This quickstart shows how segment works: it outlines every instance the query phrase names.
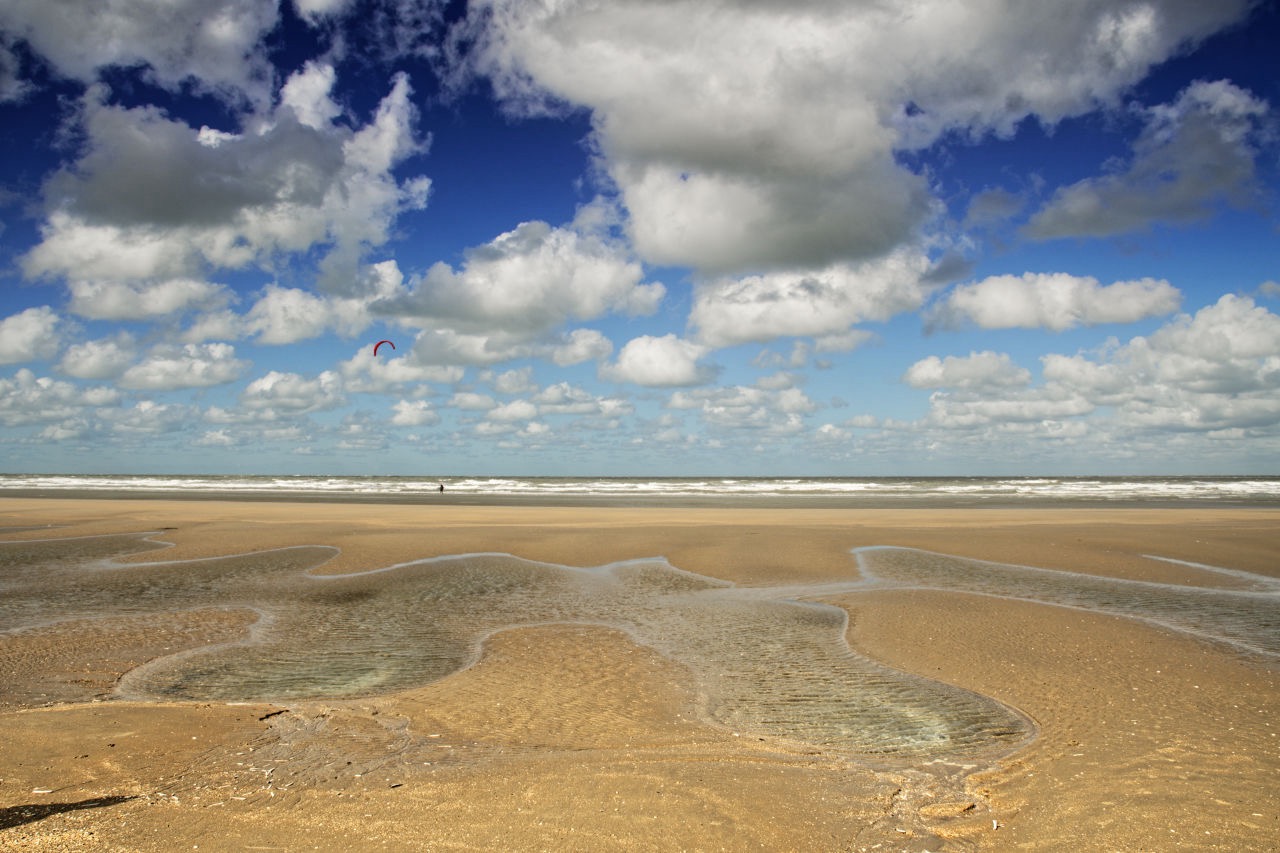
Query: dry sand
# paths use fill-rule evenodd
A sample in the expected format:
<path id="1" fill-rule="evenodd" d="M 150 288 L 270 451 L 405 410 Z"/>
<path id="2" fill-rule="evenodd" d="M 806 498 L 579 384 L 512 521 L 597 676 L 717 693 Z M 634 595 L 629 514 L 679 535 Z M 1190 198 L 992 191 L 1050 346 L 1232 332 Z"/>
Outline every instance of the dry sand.
<path id="1" fill-rule="evenodd" d="M 478 664 L 441 681 L 402 693 L 361 700 L 260 705 L 97 701 L 123 673 L 153 656 L 241 635 L 253 614 L 226 610 L 66 624 L 0 638 L 0 848 L 32 850 L 943 850 L 1275 850 L 1280 826 L 1280 673 L 1274 665 L 1129 618 L 969 594 L 894 590 L 849 594 L 833 600 L 852 615 L 847 638 L 855 648 L 884 663 L 997 698 L 1035 721 L 1038 736 L 1013 754 L 959 778 L 922 767 L 872 767 L 866 760 L 708 725 L 696 715 L 697 685 L 683 668 L 607 626 L 563 625 L 508 630 L 491 637 Z M 493 551 L 577 567 L 660 554 L 680 568 L 750 586 L 855 578 L 854 546 L 897 545 L 997 561 L 1192 586 L 1231 585 L 1222 575 L 1145 558 L 1147 554 L 1280 576 L 1280 515 L 1270 510 L 862 510 L 660 509 L 0 499 L 0 540 L 159 530 L 174 547 L 129 560 L 180 559 L 305 544 L 336 545 L 342 553 L 320 571 L 349 573 L 433 555 Z"/>

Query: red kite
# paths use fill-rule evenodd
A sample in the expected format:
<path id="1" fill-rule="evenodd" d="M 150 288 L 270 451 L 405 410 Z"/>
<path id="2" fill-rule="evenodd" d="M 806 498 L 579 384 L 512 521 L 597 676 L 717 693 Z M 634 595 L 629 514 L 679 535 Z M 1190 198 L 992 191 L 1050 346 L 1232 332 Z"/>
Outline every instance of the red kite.
<path id="1" fill-rule="evenodd" d="M 383 340 L 376 343 L 373 349 L 373 353 L 376 358 L 378 350 L 384 343 L 390 345 L 393 350 L 396 349 L 395 345 L 392 341 L 388 340 Z"/>

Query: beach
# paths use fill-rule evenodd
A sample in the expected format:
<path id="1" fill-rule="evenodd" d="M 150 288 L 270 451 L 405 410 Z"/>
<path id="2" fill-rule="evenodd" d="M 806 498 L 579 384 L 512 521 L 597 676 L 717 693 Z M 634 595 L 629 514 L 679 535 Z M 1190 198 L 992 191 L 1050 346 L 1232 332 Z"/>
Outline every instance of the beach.
<path id="1" fill-rule="evenodd" d="M 438 849 L 443 850 L 1273 850 L 1280 831 L 1280 667 L 1268 644 L 1280 561 L 1280 514 L 1269 508 L 764 506 L 723 500 L 707 506 L 609 505 L 235 501 L 0 497 L 0 543 L 61 540 L 47 546 L 0 544 L 3 553 L 107 553 L 117 567 L 163 562 L 167 586 L 152 603 L 116 614 L 15 612 L 0 648 L 0 848 L 32 850 Z M 421 574 L 404 594 L 482 563 L 417 560 L 491 554 L 465 602 L 509 602 L 503 578 L 515 576 L 537 619 L 458 617 L 449 641 L 474 620 L 479 652 L 442 677 L 338 696 L 200 698 L 216 674 L 191 675 L 181 656 L 214 647 L 235 650 L 290 625 L 286 591 L 316 597 L 303 572 L 330 577 L 325 613 L 369 612 L 349 628 L 353 643 L 376 643 L 379 633 L 413 624 L 412 608 L 381 624 L 402 575 Z M 906 673 L 910 701 L 955 703 L 982 715 L 991 737 L 930 750 L 914 733 L 878 755 L 862 740 L 808 735 L 809 716 L 789 728 L 754 710 L 742 685 L 788 667 L 786 643 L 765 654 L 775 625 L 804 640 L 835 612 L 849 649 L 883 673 Z M 665 602 L 703 601 L 708 616 L 727 639 L 707 648 Z M 265 591 L 262 605 L 225 592 L 220 577 L 231 571 Z M 311 658 L 333 656 L 333 627 L 318 618 L 297 623 L 317 634 Z M 744 655 L 742 682 L 718 676 L 729 653 Z M 1013 576 L 1028 579 L 1018 595 L 994 591 Z M 186 563 L 253 552 L 257 557 L 223 563 Z M 38 607 L 73 606 L 71 592 Z M 585 589 L 611 604 L 591 610 Z"/>

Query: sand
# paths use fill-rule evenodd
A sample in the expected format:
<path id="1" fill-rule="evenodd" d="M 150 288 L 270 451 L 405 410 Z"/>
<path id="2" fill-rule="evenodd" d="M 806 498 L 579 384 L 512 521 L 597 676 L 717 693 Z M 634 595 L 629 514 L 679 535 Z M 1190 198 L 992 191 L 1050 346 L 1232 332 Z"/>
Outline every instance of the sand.
<path id="1" fill-rule="evenodd" d="M 980 595 L 897 589 L 850 593 L 828 599 L 850 613 L 850 646 L 885 664 L 995 698 L 1034 722 L 1035 736 L 1010 754 L 965 769 L 894 765 L 710 724 L 698 715 L 698 683 L 684 668 L 607 625 L 549 625 L 504 631 L 489 638 L 478 664 L 440 681 L 383 697 L 254 705 L 136 702 L 110 698 L 116 680 L 151 657 L 243 635 L 254 616 L 248 610 L 222 609 L 51 626 L 0 638 L 0 848 L 32 850 L 495 850 L 1274 850 L 1280 833 L 1280 674 L 1273 662 L 1130 618 Z M 320 572 L 358 572 L 428 556 L 493 551 L 564 565 L 589 566 L 660 554 L 676 567 L 751 587 L 857 578 L 851 548 L 888 544 L 968 557 L 1198 588 L 1231 587 L 1232 578 L 1144 554 L 1280 577 L 1280 514 L 1257 509 L 816 509 L 428 506 L 254 502 L 0 499 L 0 541 L 156 530 L 173 548 L 129 557 L 132 562 L 194 558 L 297 545 L 330 545 L 341 550 Z"/>

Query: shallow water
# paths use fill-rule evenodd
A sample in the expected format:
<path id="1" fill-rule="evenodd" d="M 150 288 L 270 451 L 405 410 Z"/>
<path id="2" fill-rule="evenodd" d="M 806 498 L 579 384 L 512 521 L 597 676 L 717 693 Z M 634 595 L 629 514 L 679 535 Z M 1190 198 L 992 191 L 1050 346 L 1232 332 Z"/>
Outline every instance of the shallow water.
<path id="1" fill-rule="evenodd" d="M 861 571 L 868 583 L 972 593 L 1027 600 L 1130 617 L 1231 646 L 1243 652 L 1269 659 L 1280 658 L 1280 579 L 1210 566 L 1197 567 L 1222 574 L 1236 588 L 1219 589 L 1107 578 L 1073 572 L 994 563 L 902 548 L 864 548 L 855 550 Z"/>
<path id="2" fill-rule="evenodd" d="M 746 589 L 680 570 L 657 558 L 583 569 L 534 562 L 496 553 L 423 560 L 354 575 L 322 576 L 307 573 L 335 555 L 332 547 L 303 547 L 201 560 L 119 564 L 113 559 L 164 546 L 138 535 L 0 543 L 0 631 L 18 632 L 63 621 L 184 611 L 208 607 L 251 608 L 261 616 L 244 641 L 163 656 L 128 673 L 117 689 L 121 695 L 168 699 L 285 701 L 309 698 L 340 698 L 389 692 L 441 679 L 477 661 L 484 638 L 505 628 L 552 623 L 585 623 L 614 627 L 684 666 L 697 686 L 700 712 L 723 726 L 838 750 L 889 758 L 926 755 L 960 760 L 1007 751 L 1030 736 L 1028 721 L 993 700 L 879 665 L 853 652 L 845 642 L 846 613 L 812 598 L 890 587 L 924 587 L 1022 598 L 1144 618 L 1267 656 L 1279 655 L 1278 582 L 1260 577 L 1252 590 L 1227 592 L 1132 582 L 967 560 L 903 549 L 860 549 L 855 553 L 864 578 L 843 583 Z"/>

